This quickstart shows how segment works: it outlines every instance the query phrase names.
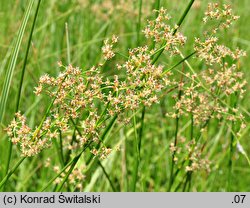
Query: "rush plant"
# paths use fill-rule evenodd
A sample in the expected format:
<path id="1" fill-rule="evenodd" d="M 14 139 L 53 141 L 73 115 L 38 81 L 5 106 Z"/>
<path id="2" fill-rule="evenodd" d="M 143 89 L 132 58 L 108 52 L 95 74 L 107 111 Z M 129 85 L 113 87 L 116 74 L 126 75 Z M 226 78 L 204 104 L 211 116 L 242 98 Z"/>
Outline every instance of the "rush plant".
<path id="1" fill-rule="evenodd" d="M 74 58 L 74 48 L 71 44 L 72 35 L 66 23 L 66 47 L 67 65 L 62 61 L 58 62 L 59 73 L 52 75 L 48 73 L 41 75 L 33 92 L 36 98 L 47 101 L 45 107 L 38 109 L 42 116 L 30 125 L 30 118 L 19 109 L 22 87 L 33 33 L 40 3 L 38 3 L 30 34 L 18 90 L 16 110 L 14 117 L 4 129 L 4 133 L 11 143 L 8 153 L 5 170 L 0 183 L 1 190 L 10 190 L 4 185 L 11 182 L 13 173 L 17 176 L 19 167 L 27 165 L 26 160 L 37 162 L 34 158 L 42 157 L 41 166 L 29 178 L 36 176 L 38 183 L 36 190 L 67 191 L 110 191 L 202 191 L 217 190 L 212 188 L 206 190 L 207 178 L 215 180 L 218 171 L 215 167 L 226 161 L 227 165 L 227 179 L 224 188 L 228 191 L 232 191 L 233 163 L 238 150 L 244 156 L 246 163 L 250 166 L 249 158 L 241 143 L 248 130 L 248 120 L 244 117 L 248 112 L 239 105 L 245 96 L 247 82 L 240 63 L 247 53 L 237 47 L 225 46 L 221 34 L 226 35 L 239 16 L 235 15 L 230 5 L 215 3 L 209 3 L 200 24 L 203 29 L 199 36 L 186 35 L 182 30 L 182 25 L 195 2 L 190 0 L 176 24 L 159 0 L 153 3 L 154 12 L 143 27 L 143 17 L 144 1 L 138 1 L 136 8 L 137 22 L 135 36 L 136 45 L 123 52 L 122 45 L 125 37 L 113 35 L 104 38 L 98 48 L 100 55 L 98 61 L 91 59 L 80 67 L 70 63 Z M 33 1 L 31 2 L 20 30 L 5 80 L 0 104 L 1 120 L 3 121 L 7 98 L 20 44 L 25 26 Z M 13 151 L 12 144 L 19 160 L 14 166 L 10 168 L 11 155 Z M 51 179 L 43 179 L 39 182 L 39 177 L 49 171 Z M 218 158 L 221 141 L 223 144 L 224 158 Z M 154 172 L 154 161 L 158 162 L 157 171 L 163 170 L 163 173 Z M 112 8 L 122 10 L 119 4 L 111 3 Z M 96 4 L 90 4 L 88 9 L 96 9 Z M 110 19 L 116 13 L 106 13 Z M 96 182 L 100 187 L 92 187 Z M 157 150 L 153 148 L 157 142 Z M 20 190 L 29 190 L 27 187 Z"/>

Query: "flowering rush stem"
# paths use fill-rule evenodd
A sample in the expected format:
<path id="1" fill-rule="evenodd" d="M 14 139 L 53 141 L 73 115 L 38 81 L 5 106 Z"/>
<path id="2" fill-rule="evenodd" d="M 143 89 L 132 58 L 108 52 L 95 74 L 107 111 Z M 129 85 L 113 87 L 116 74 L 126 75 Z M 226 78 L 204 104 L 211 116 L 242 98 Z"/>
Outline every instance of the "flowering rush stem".
<path id="1" fill-rule="evenodd" d="M 138 176 L 139 167 L 140 159 L 140 154 L 141 144 L 143 133 L 144 123 L 144 119 L 146 111 L 146 107 L 144 106 L 143 106 L 141 114 L 140 124 L 140 128 L 138 133 L 138 137 L 139 137 L 137 140 L 137 134 L 136 129 L 135 127 L 136 137 L 136 143 L 137 148 L 136 149 L 137 155 L 137 159 L 135 161 L 135 166 L 134 170 L 133 177 L 132 191 L 135 191 L 136 189 L 136 184 Z M 140 22 L 141 20 L 141 14 L 142 4 L 142 0 L 140 2 L 139 9 L 139 24 Z M 160 4 L 160 0 L 158 0 L 157 2 L 156 0 L 155 9 L 158 10 L 159 10 Z M 139 33 L 138 36 L 138 43 L 137 43 L 139 46 Z M 155 46 L 155 42 L 153 42 L 153 49 Z M 139 26 L 138 27 L 138 31 L 140 28 L 140 23 Z"/>
<path id="2" fill-rule="evenodd" d="M 195 0 L 191 0 L 185 10 L 183 14 L 177 24 L 177 26 L 174 30 L 172 35 L 175 35 L 179 27 L 180 27 L 184 20 L 186 16 L 190 10 Z M 159 58 L 165 49 L 165 47 L 166 43 L 163 43 L 163 47 L 161 47 L 161 49 L 158 53 L 156 57 L 153 59 L 152 64 L 154 64 Z M 168 190 L 170 191 L 173 181 L 173 180 L 174 162 L 172 157 L 171 177 L 170 175 L 170 179 L 169 188 Z M 192 53 L 183 59 L 178 63 L 172 67 L 168 70 L 166 71 L 169 71 L 176 67 L 183 62 L 195 54 L 197 52 L 194 52 Z M 176 122 L 176 126 L 175 139 L 175 143 L 177 142 L 178 126 L 178 121 L 179 119 L 177 117 Z"/>
<path id="3" fill-rule="evenodd" d="M 173 171 L 174 173 L 175 157 L 175 151 L 172 156 L 172 160 L 170 176 L 169 186 L 168 191 L 170 191 L 173 183 L 174 182 Z M 174 143 L 174 147 L 178 146 L 177 145 L 178 134 L 179 126 L 179 116 L 176 117 L 175 128 L 175 133 L 174 138 L 175 136 Z M 182 91 L 181 87 L 180 88 L 179 86 L 178 99 L 179 100 L 181 99 Z M 181 86 L 182 82 L 183 84 L 183 75 L 182 73 L 181 78 L 179 85 Z M 178 115 L 179 110 L 177 108 L 176 113 Z M 184 67 L 183 66 L 182 72 L 184 71 Z"/>
<path id="4" fill-rule="evenodd" d="M 0 190 L 8 180 L 9 178 L 16 170 L 20 165 L 26 158 L 27 157 L 22 157 L 17 163 L 7 174 L 0 183 Z"/>

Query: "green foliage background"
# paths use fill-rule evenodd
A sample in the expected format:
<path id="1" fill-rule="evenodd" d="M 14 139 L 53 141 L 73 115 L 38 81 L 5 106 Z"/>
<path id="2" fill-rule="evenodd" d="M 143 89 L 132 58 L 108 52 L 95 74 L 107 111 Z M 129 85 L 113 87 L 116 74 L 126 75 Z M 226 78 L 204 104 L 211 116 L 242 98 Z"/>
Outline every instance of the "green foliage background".
<path id="1" fill-rule="evenodd" d="M 65 26 L 66 21 L 68 25 L 70 48 L 70 53 L 72 65 L 87 68 L 97 64 L 101 57 L 101 48 L 103 40 L 115 34 L 119 36 L 120 40 L 118 47 L 120 52 L 126 54 L 128 48 L 137 47 L 137 24 L 136 17 L 131 13 L 138 10 L 138 0 L 131 6 L 133 12 L 117 13 L 104 20 L 98 12 L 91 11 L 91 5 L 102 1 L 64 0 L 59 1 L 53 0 L 48 1 L 42 0 L 34 31 L 25 74 L 20 104 L 20 111 L 26 115 L 30 126 L 36 126 L 41 119 L 49 102 L 49 98 L 35 96 L 33 91 L 38 82 L 40 76 L 46 73 L 53 75 L 58 75 L 57 61 L 60 60 L 66 64 L 68 59 Z M 173 129 L 174 122 L 163 116 L 170 106 L 167 96 L 161 103 L 148 110 L 145 117 L 145 129 L 143 134 L 141 154 L 141 161 L 136 191 L 167 191 L 171 157 L 168 148 L 173 139 Z M 192 179 L 191 191 L 228 191 L 228 150 L 230 134 L 226 126 L 219 126 L 215 121 L 209 125 L 209 133 L 205 135 L 210 142 L 209 146 L 214 147 L 213 142 L 217 141 L 215 148 L 207 151 L 212 162 L 210 175 L 200 172 L 195 173 Z M 118 191 L 131 191 L 131 174 L 133 170 L 135 159 L 133 144 L 134 139 L 133 126 L 128 125 L 120 130 L 112 132 L 109 142 L 113 145 L 122 140 L 123 150 L 112 155 L 102 163 Z M 51 156 L 53 165 L 59 164 L 53 145 L 51 148 L 34 157 L 25 160 L 11 178 L 5 187 L 4 191 L 39 191 L 55 174 L 53 170 L 44 166 L 46 159 Z M 10 60 L 11 50 L 29 0 L 0 0 L 0 93 L 2 90 L 4 81 L 6 77 L 6 70 Z M 7 158 L 8 144 L 8 138 L 3 130 L 14 116 L 19 82 L 29 36 L 35 11 L 36 0 L 24 34 L 14 72 L 4 118 L 0 131 L 0 180 L 4 177 Z M 240 47 L 250 53 L 250 32 L 249 28 L 250 16 L 249 0 L 236 0 L 226 1 L 219 0 L 215 2 L 232 4 L 234 12 L 242 17 L 231 29 L 221 34 L 221 42 L 233 49 Z M 203 0 L 190 10 L 180 30 L 188 38 L 186 47 L 182 50 L 187 56 L 193 49 L 194 37 L 200 36 L 203 30 L 202 17 L 209 1 Z M 231 191 L 250 191 L 250 167 L 245 158 L 236 149 L 234 153 L 232 174 Z M 112 191 L 109 183 L 99 166 L 95 166 L 86 176 L 84 191 Z M 161 6 L 167 8 L 172 17 L 171 23 L 176 23 L 187 6 L 188 1 L 181 0 L 166 0 L 161 2 Z M 147 24 L 146 18 L 153 18 L 154 1 L 143 1 L 142 8 L 148 8 L 142 14 L 142 27 Z M 246 117 L 246 121 L 250 123 L 249 84 L 245 96 L 238 104 Z M 241 60 L 240 65 L 248 82 L 250 81 L 250 61 L 248 56 Z M 179 58 L 170 58 L 167 54 L 163 54 L 158 62 L 170 67 L 177 62 Z M 241 138 L 241 143 L 248 155 L 250 156 L 249 131 Z M 10 167 L 12 167 L 20 157 L 20 151 L 14 146 Z M 103 69 L 108 76 L 112 74 L 112 61 Z M 192 66 L 198 71 L 202 70 L 202 64 L 191 60 Z M 181 120 L 180 131 L 187 131 L 185 126 L 187 121 Z M 147 43 L 141 33 L 141 44 Z M 118 56 L 114 61 L 122 61 L 122 57 Z M 74 191 L 74 186 L 64 190 Z M 53 185 L 46 190 L 53 191 Z M 78 163 L 84 163 L 83 159 Z M 178 178 L 179 182 L 183 178 Z"/>

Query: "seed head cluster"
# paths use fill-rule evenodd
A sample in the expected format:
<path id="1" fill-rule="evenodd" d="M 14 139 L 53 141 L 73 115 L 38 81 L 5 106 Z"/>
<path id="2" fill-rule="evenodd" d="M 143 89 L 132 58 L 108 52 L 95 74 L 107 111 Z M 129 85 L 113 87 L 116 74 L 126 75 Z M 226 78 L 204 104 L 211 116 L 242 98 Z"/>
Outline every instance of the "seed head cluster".
<path id="1" fill-rule="evenodd" d="M 187 163 L 184 162 L 188 160 L 188 165 L 185 166 L 185 171 L 188 172 L 192 172 L 200 170 L 205 170 L 206 172 L 210 172 L 210 168 L 211 162 L 206 158 L 202 152 L 202 145 L 197 143 L 195 140 L 188 141 L 185 137 L 180 137 L 180 142 L 176 145 L 173 143 L 171 143 L 169 148 L 170 148 L 171 153 L 174 154 L 174 161 L 176 165 L 180 167 Z"/>
<path id="2" fill-rule="evenodd" d="M 171 55 L 180 54 L 179 48 L 185 45 L 187 39 L 179 31 L 177 26 L 171 27 L 168 23 L 171 18 L 163 7 L 157 12 L 158 16 L 155 20 L 149 21 L 143 32 L 148 39 L 155 43 L 155 48 L 151 49 L 148 44 L 128 50 L 128 55 L 126 60 L 110 69 L 110 76 L 106 76 L 103 69 L 104 63 L 100 63 L 92 67 L 79 68 L 71 65 L 65 66 L 59 61 L 59 67 L 63 70 L 56 78 L 46 74 L 40 77 L 38 85 L 33 92 L 38 96 L 45 94 L 50 97 L 51 102 L 40 124 L 33 129 L 26 124 L 26 118 L 18 112 L 13 120 L 7 128 L 7 132 L 13 143 L 19 146 L 24 156 L 34 156 L 51 145 L 53 139 L 61 138 L 63 147 L 69 151 L 80 151 L 85 145 L 89 144 L 90 152 L 101 159 L 105 159 L 113 152 L 112 147 L 107 146 L 103 140 L 103 136 L 110 120 L 117 118 L 125 124 L 130 121 L 131 116 L 143 107 L 149 107 L 160 102 L 162 95 L 166 96 L 171 91 L 174 103 L 172 109 L 168 109 L 167 115 L 173 118 L 188 117 L 192 116 L 193 125 L 203 131 L 203 125 L 212 119 L 240 122 L 242 127 L 247 126 L 244 122 L 244 117 L 237 106 L 232 107 L 228 102 L 230 96 L 238 95 L 240 99 L 244 96 L 246 82 L 238 64 L 240 58 L 247 54 L 239 49 L 233 50 L 219 43 L 217 32 L 221 29 L 227 28 L 239 17 L 232 14 L 231 7 L 226 5 L 220 8 L 218 4 L 209 4 L 203 20 L 207 25 L 211 20 L 220 22 L 211 32 L 205 32 L 204 36 L 196 38 L 194 47 L 196 56 L 194 58 L 199 61 L 203 61 L 204 66 L 202 70 L 196 69 L 189 71 L 184 68 L 181 81 L 177 82 L 173 71 L 166 70 L 164 65 L 153 63 L 153 56 L 159 51 L 158 46 L 164 44 L 165 50 Z M 187 172 L 199 170 L 209 171 L 210 162 L 204 157 L 202 144 L 192 138 L 189 142 L 183 139 L 177 145 L 170 143 L 170 151 L 174 156 L 173 160 L 181 167 L 184 160 L 189 160 L 188 164 L 184 163 L 183 167 Z M 115 56 L 115 45 L 118 41 L 118 37 L 114 36 L 110 39 L 106 39 L 102 48 L 102 59 L 105 63 Z M 81 170 L 75 169 L 70 177 L 70 181 L 74 184 L 74 177 L 81 181 L 85 178 Z M 77 186 L 81 191 L 80 182 Z M 57 183 L 62 181 L 59 177 Z"/>
<path id="3" fill-rule="evenodd" d="M 82 165 L 78 167 L 75 167 L 73 171 L 69 174 L 68 180 L 68 184 L 66 184 L 66 186 L 68 185 L 72 187 L 75 187 L 75 190 L 79 191 L 83 191 L 83 184 L 85 180 L 84 170 L 86 169 L 85 165 Z M 54 184 L 60 184 L 63 180 L 67 172 L 71 168 L 68 168 L 64 171 L 66 172 L 61 173 L 59 177 L 54 181 Z M 55 173 L 59 174 L 60 172 L 60 167 L 58 166 L 54 166 L 53 169 Z"/>
<path id="4" fill-rule="evenodd" d="M 158 13 L 158 15 L 156 19 L 152 21 L 148 21 L 148 25 L 146 27 L 143 31 L 143 34 L 144 32 L 146 38 L 151 38 L 157 43 L 164 43 L 165 45 L 165 50 L 169 52 L 170 52 L 171 55 L 176 54 L 178 54 L 178 50 L 174 48 L 177 47 L 183 46 L 186 42 L 186 37 L 185 37 L 179 32 L 175 32 L 175 30 L 179 28 L 176 24 L 173 28 L 168 23 L 171 18 L 170 14 L 169 16 L 166 9 L 162 8 L 158 11 L 154 11 Z"/>
<path id="5" fill-rule="evenodd" d="M 50 147 L 51 141 L 53 139 L 57 137 L 57 131 L 55 131 L 50 127 L 52 126 L 49 119 L 43 124 L 40 132 L 39 128 L 31 129 L 26 123 L 26 117 L 20 114 L 20 112 L 15 113 L 15 117 L 9 125 L 6 130 L 9 137 L 10 137 L 13 144 L 20 146 L 21 151 L 23 156 L 31 156 L 35 155 L 39 153 L 44 149 Z"/>
<path id="6" fill-rule="evenodd" d="M 207 24 L 211 22 L 215 22 L 216 26 L 209 30 L 204 32 L 204 37 L 200 38 L 195 38 L 195 44 L 194 48 L 197 53 L 199 58 L 206 61 L 206 63 L 211 65 L 217 63 L 222 65 L 224 62 L 226 57 L 230 57 L 234 60 L 236 60 L 243 56 L 246 56 L 246 52 L 239 49 L 238 48 L 234 51 L 223 45 L 219 44 L 219 38 L 215 35 L 219 32 L 217 31 L 228 28 L 240 17 L 236 16 L 232 13 L 231 5 L 223 5 L 222 9 L 218 3 L 210 3 L 205 14 L 203 21 Z"/>
<path id="7" fill-rule="evenodd" d="M 104 46 L 102 48 L 103 55 L 105 60 L 108 60 L 114 57 L 115 55 L 114 51 L 113 50 L 113 45 L 118 42 L 118 37 L 113 35 L 113 36 L 110 42 L 109 38 L 108 40 L 107 38 L 104 42 Z"/>
<path id="8" fill-rule="evenodd" d="M 240 121 L 244 126 L 244 117 L 236 106 L 233 111 L 231 109 L 227 101 L 229 96 L 237 94 L 241 99 L 243 96 L 245 91 L 245 87 L 247 83 L 242 73 L 236 64 L 242 56 L 246 56 L 246 53 L 238 48 L 234 51 L 223 45 L 218 44 L 219 38 L 215 36 L 216 32 L 210 35 L 205 34 L 205 40 L 201 42 L 201 38 L 195 38 L 195 44 L 194 48 L 196 52 L 198 59 L 204 61 L 206 66 L 202 72 L 200 73 L 189 72 L 185 73 L 184 81 L 180 83 L 181 96 L 179 98 L 176 93 L 172 96 L 175 100 L 174 111 L 173 113 L 168 112 L 167 115 L 176 118 L 184 115 L 188 116 L 192 115 L 194 120 L 194 124 L 200 126 L 213 118 L 219 119 L 224 118 L 231 121 Z M 230 22 L 227 27 L 231 25 L 232 21 L 237 20 L 236 16 L 233 16 L 230 6 L 225 5 L 221 9 L 218 4 L 209 4 L 208 10 L 205 14 L 206 22 L 213 19 L 218 20 L 222 25 L 223 21 Z M 228 18 L 229 21 L 224 20 Z"/>
<path id="9" fill-rule="evenodd" d="M 219 29 L 229 28 L 233 22 L 239 19 L 239 16 L 237 16 L 232 13 L 232 9 L 230 5 L 228 5 L 224 4 L 222 8 L 218 3 L 209 3 L 207 9 L 207 10 L 205 13 L 205 17 L 203 18 L 203 22 L 206 23 L 207 23 L 210 21 L 215 21 L 219 22 L 218 26 L 213 28 L 215 29 L 212 31 L 215 32 Z"/>
<path id="10" fill-rule="evenodd" d="M 59 133 L 66 136 L 73 129 L 77 127 L 78 133 L 74 143 L 70 142 L 70 138 L 65 140 L 64 144 L 68 144 L 67 148 L 71 150 L 75 150 L 91 141 L 95 146 L 100 143 L 101 133 L 105 127 L 106 123 L 104 121 L 112 117 L 117 116 L 124 119 L 127 112 L 134 112 L 144 105 L 148 107 L 155 103 L 159 103 L 159 95 L 162 90 L 170 85 L 169 77 L 171 73 L 163 73 L 163 66 L 158 66 L 151 64 L 151 56 L 152 52 L 146 46 L 129 50 L 129 58 L 125 63 L 116 67 L 117 72 L 124 72 L 126 79 L 121 78 L 119 74 L 114 75 L 112 79 L 103 77 L 101 70 L 102 64 L 93 67 L 87 70 L 83 70 L 77 67 L 70 66 L 63 66 L 59 63 L 60 67 L 64 68 L 64 71 L 56 77 L 52 77 L 46 74 L 40 78 L 38 87 L 35 88 L 35 92 L 38 96 L 42 93 L 46 94 L 51 97 L 52 105 L 45 120 L 33 131 L 22 122 L 19 122 L 18 125 L 22 124 L 21 128 L 29 129 L 25 133 L 26 135 L 25 140 L 29 143 L 26 148 L 30 148 L 30 152 L 22 149 L 23 155 L 30 156 L 37 154 L 44 148 L 51 143 L 51 139 L 57 138 Z M 112 149 L 104 146 L 99 151 L 93 147 L 91 151 L 94 155 L 104 159 L 110 154 Z M 13 141 L 23 137 L 23 133 L 12 127 L 15 123 L 12 123 L 7 130 Z M 117 37 L 113 36 L 110 44 L 116 43 Z M 24 139 L 19 139 L 20 145 L 23 146 Z M 77 125 L 73 120 L 78 119 Z M 38 142 L 39 146 L 33 150 Z M 104 57 L 110 53 L 105 53 Z"/>

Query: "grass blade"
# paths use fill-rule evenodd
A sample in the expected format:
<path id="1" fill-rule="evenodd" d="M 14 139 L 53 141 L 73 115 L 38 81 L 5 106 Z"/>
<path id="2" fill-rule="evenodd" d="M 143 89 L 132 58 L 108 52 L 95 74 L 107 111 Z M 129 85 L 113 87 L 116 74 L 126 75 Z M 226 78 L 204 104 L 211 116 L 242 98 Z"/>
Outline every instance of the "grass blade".
<path id="1" fill-rule="evenodd" d="M 15 112 L 18 112 L 19 108 L 20 101 L 22 88 L 23 84 L 23 81 L 26 68 L 28 56 L 32 38 L 35 25 L 36 20 L 38 15 L 39 8 L 40 6 L 41 0 L 39 0 L 37 4 L 37 6 L 35 14 L 32 25 L 31 31 L 29 37 L 28 44 L 26 50 L 24 62 L 21 74 L 21 78 L 19 83 L 18 92 L 16 103 L 16 107 Z M 12 148 L 12 143 L 13 142 L 9 141 L 9 145 L 8 156 L 6 167 L 6 174 L 8 173 L 10 161 L 11 160 Z"/>
<path id="2" fill-rule="evenodd" d="M 20 27 L 18 33 L 14 46 L 13 50 L 11 54 L 10 62 L 7 69 L 6 76 L 4 81 L 4 85 L 2 89 L 0 104 L 0 123 L 3 123 L 4 116 L 6 108 L 7 101 L 9 93 L 11 83 L 16 63 L 20 48 L 24 33 L 32 8 L 33 4 L 35 0 L 30 0 L 25 13 L 24 18 Z"/>

